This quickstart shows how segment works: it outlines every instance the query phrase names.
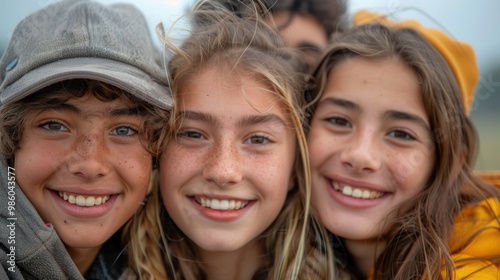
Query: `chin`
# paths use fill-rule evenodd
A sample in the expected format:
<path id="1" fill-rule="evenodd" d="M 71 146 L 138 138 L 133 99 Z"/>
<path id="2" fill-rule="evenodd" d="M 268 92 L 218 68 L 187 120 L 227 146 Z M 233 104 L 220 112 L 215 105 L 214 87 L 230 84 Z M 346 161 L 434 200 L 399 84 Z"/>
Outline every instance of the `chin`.
<path id="1" fill-rule="evenodd" d="M 82 231 L 76 234 L 75 235 L 75 231 L 70 230 L 62 232 L 56 230 L 66 247 L 77 248 L 93 248 L 102 246 L 109 238 L 111 238 L 112 234 L 105 234 L 102 230 Z"/>

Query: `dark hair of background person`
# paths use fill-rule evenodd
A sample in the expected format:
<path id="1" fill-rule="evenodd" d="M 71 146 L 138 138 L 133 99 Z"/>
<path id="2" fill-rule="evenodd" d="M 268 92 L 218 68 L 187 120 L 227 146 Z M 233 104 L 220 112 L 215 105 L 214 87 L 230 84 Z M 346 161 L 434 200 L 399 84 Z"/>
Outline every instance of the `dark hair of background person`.
<path id="1" fill-rule="evenodd" d="M 290 24 L 296 14 L 305 13 L 312 15 L 318 20 L 325 30 L 329 37 L 333 32 L 343 31 L 350 25 L 346 15 L 347 7 L 347 0 L 266 0 L 266 1 L 272 12 L 285 11 L 289 11 L 290 13 L 288 21 L 277 28 L 280 29 L 286 28 L 288 24 Z"/>

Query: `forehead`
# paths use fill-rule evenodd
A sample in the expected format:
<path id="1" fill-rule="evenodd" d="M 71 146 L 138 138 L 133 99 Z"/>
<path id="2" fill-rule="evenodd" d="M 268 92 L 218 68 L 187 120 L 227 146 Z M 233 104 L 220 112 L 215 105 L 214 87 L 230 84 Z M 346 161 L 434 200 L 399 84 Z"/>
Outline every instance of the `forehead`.
<path id="1" fill-rule="evenodd" d="M 280 94 L 273 90 L 271 88 L 267 81 L 245 72 L 231 71 L 212 67 L 207 68 L 193 76 L 180 87 L 177 93 L 178 106 L 180 111 L 184 110 L 211 111 L 217 114 L 224 114 L 229 117 L 244 114 L 267 114 L 271 113 L 276 114 L 284 119 L 288 119 L 285 102 L 280 99 Z"/>
<path id="2" fill-rule="evenodd" d="M 178 92 L 178 98 L 183 100 L 202 99 L 208 102 L 216 100 L 220 102 L 231 101 L 235 101 L 242 96 L 248 96 L 249 101 L 258 99 L 258 97 L 265 97 L 268 99 L 277 99 L 276 93 L 271 90 L 266 81 L 248 73 L 237 69 L 228 69 L 225 67 L 208 67 L 199 71 L 190 77 L 180 88 Z"/>
<path id="3" fill-rule="evenodd" d="M 341 97 L 355 102 L 359 104 L 363 104 L 372 109 L 378 105 L 384 108 L 391 108 L 400 106 L 411 107 L 406 109 L 413 111 L 419 111 L 419 115 L 426 119 L 427 111 L 426 113 L 420 82 L 411 67 L 406 64 L 399 58 L 391 58 L 379 60 L 366 59 L 362 58 L 353 58 L 344 60 L 338 63 L 331 69 L 322 98 L 323 99 L 333 96 Z M 401 107 L 393 109 L 401 110 Z"/>

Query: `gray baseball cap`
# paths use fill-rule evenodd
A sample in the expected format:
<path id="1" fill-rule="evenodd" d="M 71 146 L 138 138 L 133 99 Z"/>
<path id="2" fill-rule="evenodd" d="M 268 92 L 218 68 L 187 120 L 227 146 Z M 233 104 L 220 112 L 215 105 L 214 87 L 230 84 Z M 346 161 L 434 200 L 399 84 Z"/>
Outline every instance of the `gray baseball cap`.
<path id="1" fill-rule="evenodd" d="M 6 51 L 0 60 L 0 103 L 7 104 L 19 100 L 45 87 L 58 82 L 71 79 L 88 79 L 101 81 L 125 90 L 138 98 L 161 108 L 169 110 L 172 106 L 171 92 L 168 86 L 167 72 L 163 65 L 160 52 L 153 43 L 147 23 L 142 13 L 133 6 L 126 4 L 118 4 L 107 6 L 84 0 L 64 0 L 41 10 L 25 18 L 16 26 Z"/>

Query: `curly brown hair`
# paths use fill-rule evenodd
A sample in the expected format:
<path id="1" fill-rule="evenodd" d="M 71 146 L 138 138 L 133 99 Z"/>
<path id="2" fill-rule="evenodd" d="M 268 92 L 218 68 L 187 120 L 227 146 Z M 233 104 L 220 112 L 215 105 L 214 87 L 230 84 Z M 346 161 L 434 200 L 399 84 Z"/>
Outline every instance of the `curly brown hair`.
<path id="1" fill-rule="evenodd" d="M 140 113 L 145 116 L 144 126 L 139 132 L 144 147 L 155 157 L 160 153 L 164 144 L 167 133 L 167 127 L 169 116 L 169 111 L 161 109 L 144 101 L 139 100 L 132 95 L 121 89 L 105 83 L 93 80 L 76 79 L 60 82 L 44 88 L 16 102 L 5 105 L 0 109 L 0 137 L 1 145 L 0 150 L 4 161 L 8 162 L 14 159 L 14 156 L 19 146 L 27 116 L 32 112 L 41 111 L 58 105 L 72 98 L 78 98 L 86 95 L 90 95 L 101 101 L 106 102 L 122 98 L 128 102 L 137 106 Z"/>

